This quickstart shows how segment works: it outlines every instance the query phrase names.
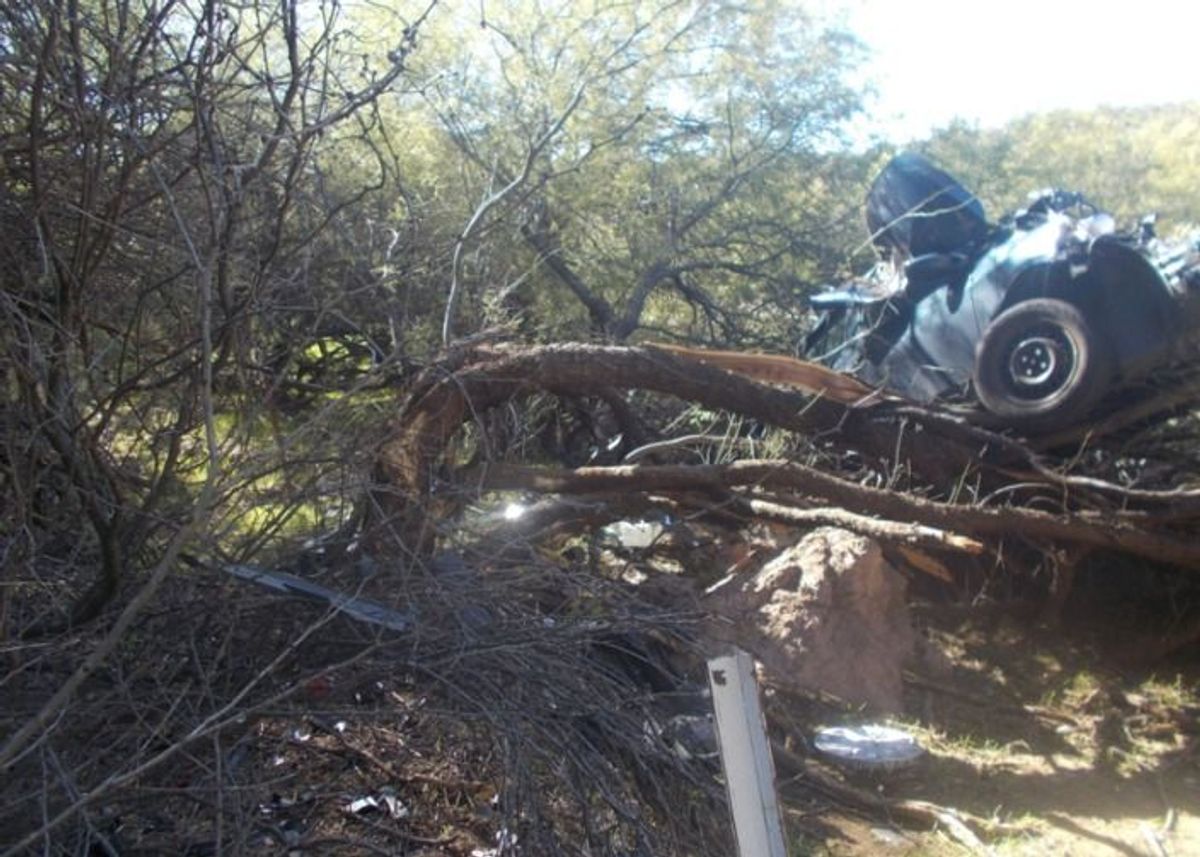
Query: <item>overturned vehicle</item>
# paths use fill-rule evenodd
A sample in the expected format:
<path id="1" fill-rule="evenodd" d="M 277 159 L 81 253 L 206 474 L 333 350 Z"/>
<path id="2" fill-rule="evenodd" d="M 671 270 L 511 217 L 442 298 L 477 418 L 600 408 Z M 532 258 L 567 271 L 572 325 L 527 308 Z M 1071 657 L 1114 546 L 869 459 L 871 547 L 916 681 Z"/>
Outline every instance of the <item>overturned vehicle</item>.
<path id="1" fill-rule="evenodd" d="M 1083 423 L 1108 391 L 1150 373 L 1176 354 L 1199 314 L 1200 264 L 1196 241 L 1165 243 L 1155 237 L 1151 218 L 1133 235 L 1116 231 L 1113 219 L 1078 194 L 1054 189 L 1033 195 L 1029 206 L 998 225 L 989 224 L 979 201 L 952 177 L 918 154 L 903 154 L 893 159 L 873 182 L 867 197 L 867 224 L 881 261 L 865 278 L 812 297 L 819 319 L 804 343 L 808 357 L 918 402 L 971 394 L 996 423 L 1032 433 L 1047 432 Z"/>

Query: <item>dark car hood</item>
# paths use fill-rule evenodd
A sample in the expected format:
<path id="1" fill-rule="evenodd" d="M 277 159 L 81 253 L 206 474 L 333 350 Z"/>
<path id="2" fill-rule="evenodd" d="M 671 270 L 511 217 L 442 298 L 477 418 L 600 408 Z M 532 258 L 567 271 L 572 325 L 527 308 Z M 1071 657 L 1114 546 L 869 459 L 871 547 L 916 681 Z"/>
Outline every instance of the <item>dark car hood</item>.
<path id="1" fill-rule="evenodd" d="M 977 198 L 952 177 L 919 154 L 905 153 L 894 157 L 873 182 L 867 197 L 866 211 L 868 228 L 873 240 L 886 258 L 888 249 L 898 250 L 905 259 L 932 253 L 950 253 L 969 249 L 986 239 L 989 228 L 982 205 Z"/>

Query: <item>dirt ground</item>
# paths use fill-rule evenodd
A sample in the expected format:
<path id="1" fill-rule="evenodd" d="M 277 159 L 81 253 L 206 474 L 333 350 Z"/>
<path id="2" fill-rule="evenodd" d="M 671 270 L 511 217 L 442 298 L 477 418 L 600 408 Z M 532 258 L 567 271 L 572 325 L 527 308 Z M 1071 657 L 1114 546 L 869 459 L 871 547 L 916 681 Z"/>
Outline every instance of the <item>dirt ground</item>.
<path id="1" fill-rule="evenodd" d="M 907 687 L 909 710 L 920 714 L 897 722 L 916 732 L 929 754 L 911 770 L 876 779 L 858 777 L 857 785 L 890 798 L 929 801 L 995 825 L 985 840 L 990 852 L 1001 855 L 1200 855 L 1200 705 L 1196 647 L 1152 668 L 1122 666 L 1122 642 L 1099 627 L 1044 627 L 1035 621 L 999 615 L 940 622 L 926 634 L 947 659 L 940 677 L 910 677 Z M 850 812 L 834 803 L 793 788 L 787 814 L 794 833 L 793 855 L 950 855 L 970 852 L 941 828 L 923 832 Z"/>
<path id="2" fill-rule="evenodd" d="M 906 716 L 892 722 L 914 732 L 929 753 L 913 768 L 878 779 L 819 765 L 823 776 L 876 798 L 920 800 L 958 813 L 982 842 L 969 849 L 947 827 L 866 810 L 779 766 L 792 855 L 847 857 L 992 853 L 999 855 L 1200 855 L 1200 653 L 1195 645 L 1151 666 L 1127 664 L 1133 636 L 1108 622 L 1069 614 L 1054 627 L 1011 610 L 972 610 L 943 604 L 914 610 L 922 634 L 936 652 L 934 667 L 906 678 Z M 279 681 L 299 681 L 299 692 L 247 719 L 234 719 L 206 746 L 201 742 L 128 789 L 94 804 L 86 822 L 93 833 L 106 833 L 122 855 L 328 855 L 403 854 L 421 857 L 497 857 L 531 852 L 507 848 L 497 783 L 502 753 L 488 732 L 422 692 L 422 682 L 382 660 L 349 662 L 325 674 L 303 654 Z M 215 620 L 185 639 L 181 611 L 160 617 L 182 651 L 215 639 L 221 652 L 247 653 L 266 642 L 268 623 L 290 615 L 302 626 L 307 615 L 266 592 L 227 620 L 231 638 L 214 634 Z M 785 698 L 768 688 L 767 711 L 786 709 L 792 726 L 779 740 L 815 765 L 805 740 L 817 726 L 864 720 L 866 715 L 823 700 Z M 166 660 L 124 677 L 130 712 L 183 703 L 178 679 L 165 672 Z M 80 772 L 111 766 L 103 748 L 127 752 L 108 738 L 80 743 Z M 97 737 L 140 727 L 107 701 L 104 715 L 87 721 Z M 28 832 L 27 820 L 10 813 L 8 836 L 0 825 L 0 846 Z M 329 664 L 330 638 L 314 639 L 312 655 Z M 172 654 L 167 635 L 143 641 L 148 648 Z M 162 738 L 137 738 L 146 753 Z M 356 630 L 348 624 L 333 628 L 342 637 Z M 345 639 L 346 654 L 354 654 L 358 643 Z M 3 792 L 10 809 L 18 792 Z"/>
<path id="3" fill-rule="evenodd" d="M 944 830 L 856 810 L 800 778 L 780 777 L 792 854 L 834 857 L 992 853 L 999 855 L 1200 855 L 1200 692 L 1194 651 L 1151 669 L 1117 668 L 1117 656 L 1096 632 L 1046 627 L 1010 615 L 944 621 L 924 632 L 945 660 L 939 676 L 908 677 L 908 706 L 917 715 L 892 721 L 915 732 L 929 753 L 915 768 L 880 778 L 823 768 L 840 782 L 885 798 L 926 800 L 981 824 L 984 850 L 968 848 Z M 345 674 L 331 685 L 310 688 L 319 716 L 290 715 L 263 719 L 246 736 L 248 781 L 262 784 L 257 793 L 238 796 L 256 817 L 257 838 L 239 843 L 249 853 L 285 853 L 279 846 L 296 843 L 296 854 L 398 853 L 460 857 L 492 855 L 503 832 L 493 813 L 497 796 L 467 729 L 449 723 L 415 694 L 377 682 L 356 686 Z M 795 721 L 800 727 L 857 720 L 855 714 L 820 700 L 801 704 Z M 365 693 L 377 696 L 371 719 L 359 718 L 355 699 Z M 179 841 L 169 830 L 166 840 L 149 834 L 136 853 L 156 853 L 158 842 Z M 363 799 L 374 803 L 355 812 L 351 807 Z M 392 714 L 380 719 L 380 701 Z"/>

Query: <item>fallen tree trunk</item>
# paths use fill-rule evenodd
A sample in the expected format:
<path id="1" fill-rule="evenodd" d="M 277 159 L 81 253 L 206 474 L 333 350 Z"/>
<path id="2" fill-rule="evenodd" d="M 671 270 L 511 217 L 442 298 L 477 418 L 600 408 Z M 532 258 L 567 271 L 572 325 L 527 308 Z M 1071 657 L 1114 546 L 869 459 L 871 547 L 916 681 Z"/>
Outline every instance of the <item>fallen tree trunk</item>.
<path id="1" fill-rule="evenodd" d="M 711 408 L 734 412 L 773 426 L 815 437 L 833 436 L 872 459 L 893 462 L 897 457 L 918 462 L 918 469 L 932 480 L 950 484 L 987 455 L 972 434 L 957 439 L 946 434 L 946 424 L 933 431 L 897 433 L 894 422 L 874 417 L 887 403 L 850 407 L 833 400 L 765 385 L 728 371 L 655 348 L 568 344 L 518 348 L 482 347 L 453 354 L 450 365 L 433 367 L 416 385 L 394 422 L 395 430 L 378 452 L 376 505 L 383 531 L 401 542 L 404 550 L 422 550 L 432 536 L 424 517 L 430 512 L 430 485 L 450 440 L 464 423 L 505 402 L 539 392 L 595 396 L 614 389 L 652 391 L 677 397 Z"/>
<path id="2" fill-rule="evenodd" d="M 738 374 L 658 348 L 565 344 L 534 347 L 475 346 L 462 349 L 423 375 L 398 413 L 392 434 L 377 455 L 374 545 L 387 551 L 425 552 L 432 546 L 436 521 L 452 512 L 432 489 L 451 440 L 468 421 L 482 425 L 482 415 L 494 407 L 541 392 L 575 396 L 613 396 L 612 391 L 634 389 L 661 393 L 753 419 L 858 453 L 877 471 L 907 469 L 928 485 L 954 486 L 971 474 L 986 472 L 995 484 L 1054 497 L 1061 513 L 1006 506 L 963 504 L 897 491 L 870 488 L 820 470 L 785 461 L 745 461 L 720 467 L 648 466 L 545 470 L 492 465 L 456 475 L 462 485 L 476 490 L 526 490 L 553 493 L 707 493 L 735 500 L 741 513 L 793 522 L 836 522 L 893 542 L 978 553 L 981 540 L 997 541 L 1010 536 L 1042 542 L 1113 549 L 1188 568 L 1200 568 L 1200 546 L 1167 527 L 1195 514 L 1196 493 L 1131 491 L 1105 481 L 1061 474 L 1018 441 L 989 432 L 946 413 L 865 395 L 861 385 L 829 381 L 829 370 L 802 373 L 809 389 L 831 384 L 829 398 L 765 385 Z M 796 502 L 746 494 L 752 488 L 788 491 L 797 495 Z M 1079 509 L 1080 502 L 1097 504 L 1099 510 Z"/>
<path id="3" fill-rule="evenodd" d="M 648 466 L 594 467 L 569 470 L 491 464 L 474 475 L 470 483 L 494 490 L 516 490 L 573 494 L 628 491 L 661 492 L 726 489 L 738 486 L 790 489 L 830 505 L 864 514 L 879 515 L 893 522 L 924 526 L 944 535 L 931 539 L 941 546 L 975 552 L 975 543 L 954 533 L 993 538 L 1009 535 L 1120 550 L 1150 559 L 1200 569 L 1200 543 L 1152 530 L 1146 514 L 1081 512 L 1057 514 L 1012 507 L 995 508 L 939 502 L 899 492 L 865 487 L 796 463 L 777 460 L 751 461 L 715 466 Z M 860 530 L 851 519 L 821 521 Z M 868 534 L 888 541 L 888 532 L 880 530 Z M 892 537 L 905 541 L 900 531 Z"/>

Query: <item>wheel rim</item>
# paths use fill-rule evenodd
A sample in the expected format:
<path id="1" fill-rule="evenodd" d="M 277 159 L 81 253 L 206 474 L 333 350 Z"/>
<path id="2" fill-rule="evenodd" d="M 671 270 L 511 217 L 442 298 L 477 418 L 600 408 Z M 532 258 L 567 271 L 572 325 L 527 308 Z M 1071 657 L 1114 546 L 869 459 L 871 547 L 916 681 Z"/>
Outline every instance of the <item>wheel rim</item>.
<path id="1" fill-rule="evenodd" d="M 1069 381 L 1074 371 L 1076 362 L 1076 350 L 1072 341 L 1061 328 L 1054 326 L 1045 326 L 1027 332 L 1014 342 L 1008 354 L 1006 379 L 1013 394 L 1024 400 L 1044 399 L 1060 391 Z"/>

